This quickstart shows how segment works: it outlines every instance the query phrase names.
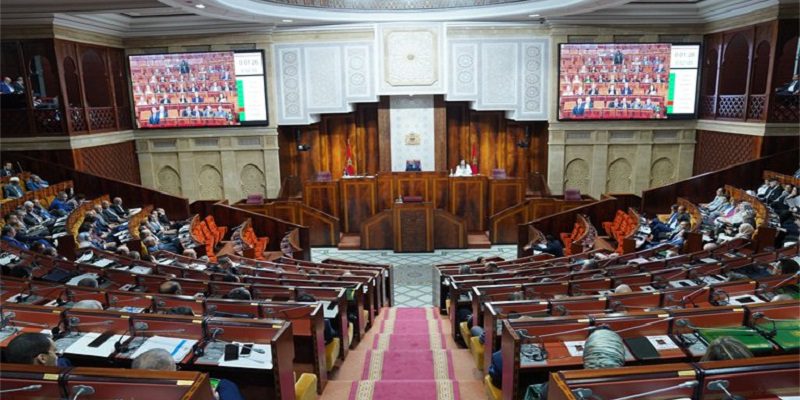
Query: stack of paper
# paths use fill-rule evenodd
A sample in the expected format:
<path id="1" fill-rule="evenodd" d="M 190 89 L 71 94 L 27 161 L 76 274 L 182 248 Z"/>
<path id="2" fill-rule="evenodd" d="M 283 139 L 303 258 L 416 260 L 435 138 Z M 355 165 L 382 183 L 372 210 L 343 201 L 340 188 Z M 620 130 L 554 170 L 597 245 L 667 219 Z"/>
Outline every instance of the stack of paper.
<path id="1" fill-rule="evenodd" d="M 153 349 L 161 349 L 165 350 L 171 354 L 176 363 L 183 360 L 186 356 L 191 351 L 197 340 L 176 338 L 157 336 L 152 336 L 145 341 L 131 356 L 132 359 L 147 351 Z"/>

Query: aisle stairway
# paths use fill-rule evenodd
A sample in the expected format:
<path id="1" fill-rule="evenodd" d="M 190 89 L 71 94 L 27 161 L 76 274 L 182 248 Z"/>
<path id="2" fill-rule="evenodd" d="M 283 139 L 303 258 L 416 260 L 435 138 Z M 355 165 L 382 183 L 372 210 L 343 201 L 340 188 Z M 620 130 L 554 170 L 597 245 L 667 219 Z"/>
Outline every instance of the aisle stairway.
<path id="1" fill-rule="evenodd" d="M 473 360 L 468 350 L 459 348 L 452 339 L 446 318 L 439 315 L 437 309 L 429 308 L 389 308 L 382 311 L 374 326 L 359 345 L 349 353 L 347 359 L 333 375 L 322 395 L 321 400 L 481 400 L 486 399 L 481 374 L 475 369 Z"/>

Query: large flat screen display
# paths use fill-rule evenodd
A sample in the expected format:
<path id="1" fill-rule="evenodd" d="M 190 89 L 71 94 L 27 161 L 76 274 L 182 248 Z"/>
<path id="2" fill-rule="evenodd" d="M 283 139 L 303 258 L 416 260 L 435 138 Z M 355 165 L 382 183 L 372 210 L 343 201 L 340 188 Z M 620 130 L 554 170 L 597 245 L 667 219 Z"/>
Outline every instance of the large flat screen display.
<path id="1" fill-rule="evenodd" d="M 696 117 L 696 106 L 700 52 L 700 44 L 640 43 L 631 44 L 609 43 L 605 44 L 561 44 L 559 55 L 559 120 L 638 120 L 661 119 L 691 119 Z"/>
<path id="2" fill-rule="evenodd" d="M 143 55 L 130 55 L 129 60 L 133 100 L 135 105 L 135 118 L 137 129 L 160 128 L 209 127 L 256 125 L 268 125 L 264 60 L 263 50 L 253 51 L 232 51 Z"/>

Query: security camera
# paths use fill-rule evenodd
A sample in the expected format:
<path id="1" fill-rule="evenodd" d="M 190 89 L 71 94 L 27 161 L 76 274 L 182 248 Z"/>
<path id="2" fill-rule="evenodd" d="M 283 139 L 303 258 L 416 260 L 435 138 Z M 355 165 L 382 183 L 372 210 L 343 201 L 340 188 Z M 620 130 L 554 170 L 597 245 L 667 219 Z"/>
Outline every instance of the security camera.
<path id="1" fill-rule="evenodd" d="M 301 144 L 297 145 L 297 150 L 301 152 L 308 151 L 311 149 L 311 146 L 307 144 Z"/>

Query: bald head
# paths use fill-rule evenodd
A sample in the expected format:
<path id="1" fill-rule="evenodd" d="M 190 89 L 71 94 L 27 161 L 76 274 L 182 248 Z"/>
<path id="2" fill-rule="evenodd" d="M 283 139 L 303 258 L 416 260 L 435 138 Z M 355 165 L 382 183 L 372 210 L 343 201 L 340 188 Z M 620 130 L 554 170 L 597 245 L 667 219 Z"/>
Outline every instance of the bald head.
<path id="1" fill-rule="evenodd" d="M 164 294 L 170 294 L 179 295 L 183 292 L 181 286 L 178 282 L 172 281 L 167 281 L 160 284 L 159 289 L 159 293 Z"/>
<path id="2" fill-rule="evenodd" d="M 135 369 L 161 370 L 162 371 L 175 371 L 176 367 L 175 363 L 170 353 L 162 349 L 152 349 L 143 353 L 134 359 L 132 363 L 132 368 Z"/>

